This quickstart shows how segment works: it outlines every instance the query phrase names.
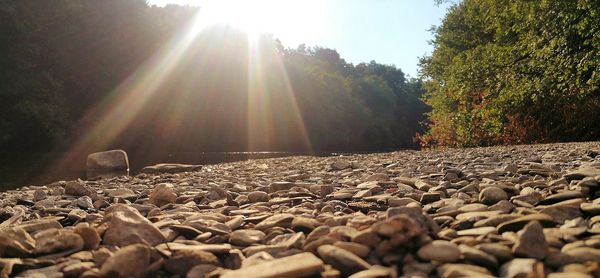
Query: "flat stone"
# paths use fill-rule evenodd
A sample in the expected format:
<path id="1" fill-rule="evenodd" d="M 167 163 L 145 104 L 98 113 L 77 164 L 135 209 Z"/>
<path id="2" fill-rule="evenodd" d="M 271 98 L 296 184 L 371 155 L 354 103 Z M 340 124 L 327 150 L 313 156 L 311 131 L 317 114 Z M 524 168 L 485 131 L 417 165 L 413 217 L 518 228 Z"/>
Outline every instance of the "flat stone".
<path id="1" fill-rule="evenodd" d="M 35 246 L 34 253 L 38 255 L 53 253 L 63 252 L 74 253 L 83 249 L 84 245 L 84 242 L 81 236 L 73 232 L 68 230 L 63 229 L 61 230 L 48 230 L 44 232 L 37 234 L 35 238 L 36 243 Z"/>
<path id="2" fill-rule="evenodd" d="M 538 202 L 537 205 L 547 205 L 552 204 L 571 199 L 581 198 L 585 197 L 583 193 L 579 191 L 565 191 L 559 193 L 548 196 Z"/>
<path id="3" fill-rule="evenodd" d="M 503 233 L 507 231 L 517 231 L 524 227 L 528 223 L 532 221 L 539 221 L 542 226 L 554 226 L 554 219 L 550 216 L 546 214 L 539 213 L 537 214 L 532 214 L 520 217 L 516 219 L 502 223 L 497 228 L 499 233 Z"/>
<path id="4" fill-rule="evenodd" d="M 596 248 L 588 247 L 578 247 L 562 252 L 564 253 L 572 258 L 573 262 L 583 263 L 588 262 L 596 262 L 600 261 L 600 249 Z"/>
<path id="5" fill-rule="evenodd" d="M 495 268 L 499 265 L 497 259 L 493 256 L 473 247 L 468 246 L 463 244 L 459 245 L 459 249 L 461 253 L 465 260 L 472 262 L 478 265 L 484 266 L 490 268 Z"/>
<path id="6" fill-rule="evenodd" d="M 153 174 L 164 173 L 172 173 L 191 172 L 200 170 L 203 166 L 199 165 L 177 164 L 175 163 L 162 163 L 142 168 L 141 173 Z"/>
<path id="7" fill-rule="evenodd" d="M 498 261 L 503 262 L 507 261 L 512 259 L 512 250 L 508 247 L 504 245 L 497 243 L 483 243 L 478 245 L 475 247 L 479 249 L 482 251 L 495 257 Z"/>
<path id="8" fill-rule="evenodd" d="M 324 262 L 331 265 L 335 268 L 340 271 L 345 275 L 351 275 L 359 271 L 369 269 L 371 265 L 353 253 L 341 248 L 337 247 L 333 245 L 323 245 L 318 247 L 317 251 L 319 255 Z"/>
<path id="9" fill-rule="evenodd" d="M 430 243 L 423 246 L 418 250 L 417 255 L 422 259 L 430 261 L 436 261 L 444 263 L 449 262 L 454 262 L 460 259 L 461 254 L 459 249 L 457 245 L 448 241 L 440 240 L 435 240 Z"/>
<path id="10" fill-rule="evenodd" d="M 551 206 L 541 209 L 540 213 L 546 214 L 551 216 L 555 222 L 561 224 L 568 220 L 577 218 L 581 216 L 582 214 L 579 206 L 557 206 L 553 205 L 555 206 Z"/>
<path id="11" fill-rule="evenodd" d="M 457 231 L 457 235 L 460 236 L 480 236 L 485 235 L 496 232 L 496 228 L 487 226 L 487 227 L 474 228 L 470 229 L 461 230 Z"/>
<path id="12" fill-rule="evenodd" d="M 569 180 L 580 180 L 586 177 L 592 177 L 599 176 L 600 174 L 600 168 L 588 167 L 580 167 L 579 169 L 571 171 L 564 175 L 565 178 Z"/>
<path id="13" fill-rule="evenodd" d="M 165 261 L 164 266 L 166 270 L 172 273 L 184 276 L 196 265 L 204 264 L 219 265 L 219 261 L 217 257 L 211 253 L 205 251 L 195 250 L 181 250 L 175 252 L 172 256 Z"/>
<path id="14" fill-rule="evenodd" d="M 291 224 L 294 218 L 294 215 L 290 214 L 283 213 L 279 214 L 276 214 L 269 217 L 265 219 L 261 222 L 256 225 L 255 228 L 259 230 L 265 230 L 276 226 L 283 227 L 291 227 Z"/>
<path id="15" fill-rule="evenodd" d="M 266 237 L 265 233 L 259 230 L 245 229 L 237 230 L 232 232 L 229 237 L 229 243 L 240 246 L 249 246 L 256 243 L 260 243 Z"/>
<path id="16" fill-rule="evenodd" d="M 420 201 L 420 203 L 424 204 L 428 204 L 433 202 L 438 201 L 441 199 L 441 194 L 439 193 L 425 193 L 421 196 Z"/>
<path id="17" fill-rule="evenodd" d="M 510 278 L 529 277 L 533 272 L 534 266 L 538 261 L 535 259 L 514 259 L 507 262 L 501 266 L 499 273 L 501 277 L 506 278 Z"/>
<path id="18" fill-rule="evenodd" d="M 600 213 L 600 204 L 588 203 L 582 203 L 580 206 L 581 209 L 584 213 L 592 215 L 599 215 Z"/>
<path id="19" fill-rule="evenodd" d="M 222 274 L 220 278 L 236 278 L 240 277 L 251 278 L 266 278 L 289 277 L 304 277 L 319 274 L 324 267 L 323 261 L 311 253 L 305 252 L 302 253 L 277 259 L 242 268 L 237 270 L 227 271 Z"/>
<path id="20" fill-rule="evenodd" d="M 133 190 L 126 188 L 116 188 L 118 189 L 111 190 L 108 192 L 108 196 L 112 198 L 132 199 L 137 197 L 137 195 Z"/>

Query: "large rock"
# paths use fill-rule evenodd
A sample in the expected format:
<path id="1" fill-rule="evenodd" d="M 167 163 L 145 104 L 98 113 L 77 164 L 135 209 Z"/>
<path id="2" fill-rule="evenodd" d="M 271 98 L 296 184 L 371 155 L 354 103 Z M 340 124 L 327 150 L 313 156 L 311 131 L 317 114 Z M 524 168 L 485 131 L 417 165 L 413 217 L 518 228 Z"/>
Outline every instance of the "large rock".
<path id="1" fill-rule="evenodd" d="M 111 177 L 129 174 L 129 163 L 126 151 L 120 150 L 108 150 L 110 151 L 99 152 L 88 155 L 86 163 L 86 174 L 89 179 L 100 177 Z"/>
<path id="2" fill-rule="evenodd" d="M 123 204 L 115 204 L 105 210 L 106 215 L 104 221 L 108 224 L 103 239 L 103 243 L 107 245 L 120 246 L 124 246 L 136 243 L 146 243 L 152 246 L 157 245 L 166 241 L 164 236 L 157 227 L 154 226 L 149 220 L 144 217 L 135 209 Z"/>

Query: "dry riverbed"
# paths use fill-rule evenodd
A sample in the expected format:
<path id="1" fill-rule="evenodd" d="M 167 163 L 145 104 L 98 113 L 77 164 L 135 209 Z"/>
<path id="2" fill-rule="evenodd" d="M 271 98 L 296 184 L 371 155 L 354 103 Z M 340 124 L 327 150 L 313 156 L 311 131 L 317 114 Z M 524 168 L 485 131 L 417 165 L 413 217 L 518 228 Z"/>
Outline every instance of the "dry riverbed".
<path id="1" fill-rule="evenodd" d="M 2 277 L 351 277 L 589 277 L 600 277 L 600 142 L 399 152 L 338 157 L 293 157 L 247 161 L 207 166 L 192 172 L 148 174 L 100 180 L 58 182 L 44 186 L 28 186 L 17 190 L 0 193 L 0 268 Z"/>

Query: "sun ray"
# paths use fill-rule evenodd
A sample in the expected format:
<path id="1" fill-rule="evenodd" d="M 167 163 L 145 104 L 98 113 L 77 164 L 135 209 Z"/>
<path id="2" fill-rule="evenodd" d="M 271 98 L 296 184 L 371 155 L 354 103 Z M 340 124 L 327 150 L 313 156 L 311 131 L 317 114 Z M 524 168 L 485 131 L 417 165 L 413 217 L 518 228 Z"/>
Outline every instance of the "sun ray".
<path id="1" fill-rule="evenodd" d="M 106 98 L 83 117 L 84 120 L 95 119 L 98 113 L 109 110 L 88 130 L 86 134 L 73 145 L 59 163 L 59 165 L 68 165 L 79 155 L 90 148 L 100 150 L 107 147 L 134 119 L 152 97 L 160 88 L 164 81 L 168 78 L 198 34 L 209 24 L 203 19 L 201 13 L 197 13 L 193 20 L 180 32 L 170 39 L 169 43 L 150 58 L 132 74 L 111 92 Z"/>

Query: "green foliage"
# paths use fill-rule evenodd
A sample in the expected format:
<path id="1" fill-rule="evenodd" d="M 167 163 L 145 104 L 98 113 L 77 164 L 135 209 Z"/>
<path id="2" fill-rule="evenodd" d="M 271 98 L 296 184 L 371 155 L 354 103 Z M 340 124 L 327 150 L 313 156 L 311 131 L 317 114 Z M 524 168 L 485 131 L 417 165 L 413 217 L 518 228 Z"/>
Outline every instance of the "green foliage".
<path id="1" fill-rule="evenodd" d="M 600 127 L 590 123 L 600 116 L 599 72 L 600 60 L 600 2 L 591 0 L 551 1 L 517 1 L 465 0 L 451 7 L 441 26 L 435 29 L 434 52 L 421 60 L 422 73 L 426 81 L 425 101 L 433 110 L 428 114 L 431 129 L 422 138 L 422 143 L 456 146 L 486 145 L 504 143 L 522 143 L 552 141 L 592 140 L 600 138 Z"/>

